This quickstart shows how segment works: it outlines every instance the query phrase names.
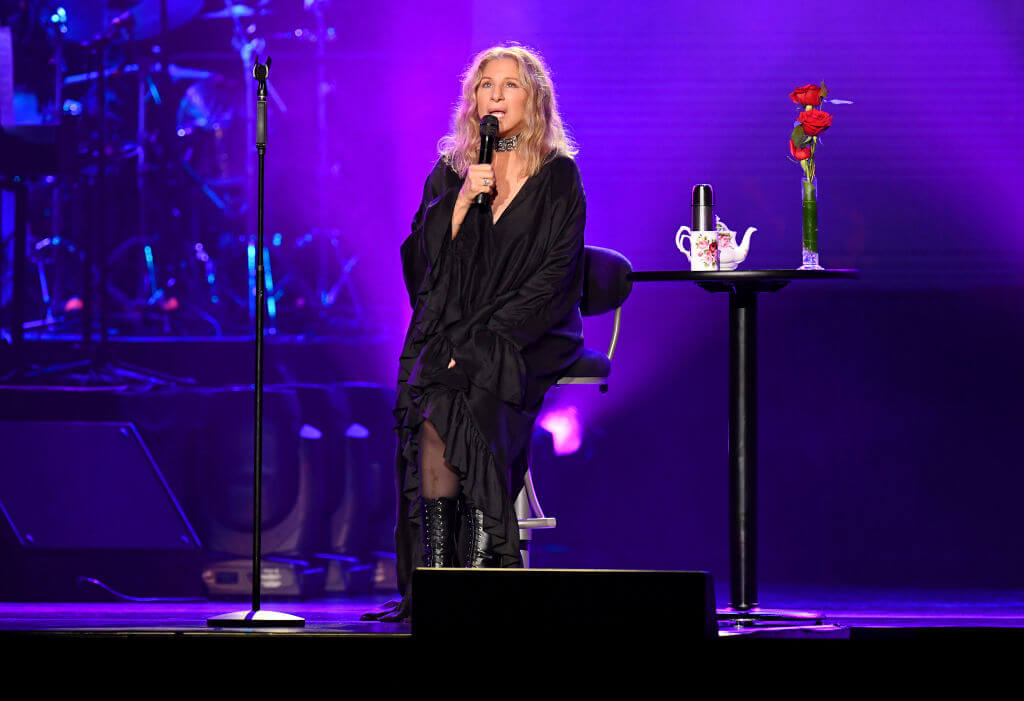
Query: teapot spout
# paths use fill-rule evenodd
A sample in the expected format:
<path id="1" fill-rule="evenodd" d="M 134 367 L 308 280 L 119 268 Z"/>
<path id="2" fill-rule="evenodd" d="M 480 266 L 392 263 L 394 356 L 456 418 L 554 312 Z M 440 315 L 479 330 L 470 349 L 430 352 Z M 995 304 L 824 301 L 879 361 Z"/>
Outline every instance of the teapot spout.
<path id="1" fill-rule="evenodd" d="M 742 240 L 737 243 L 737 247 L 742 254 L 744 259 L 748 255 L 751 235 L 757 230 L 756 227 L 749 227 L 744 234 Z"/>

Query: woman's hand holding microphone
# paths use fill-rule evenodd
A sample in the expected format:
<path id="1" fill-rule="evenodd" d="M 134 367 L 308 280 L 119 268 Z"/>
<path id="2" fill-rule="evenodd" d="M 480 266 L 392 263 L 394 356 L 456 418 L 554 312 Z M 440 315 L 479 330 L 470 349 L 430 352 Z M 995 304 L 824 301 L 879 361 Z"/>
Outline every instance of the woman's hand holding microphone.
<path id="1" fill-rule="evenodd" d="M 495 194 L 496 190 L 494 170 L 492 164 L 479 164 L 470 166 L 457 198 L 452 217 L 452 239 L 456 238 L 459 229 L 467 213 L 479 194 Z"/>
<path id="2" fill-rule="evenodd" d="M 485 193 L 490 194 L 496 194 L 495 176 L 493 166 L 489 164 L 478 164 L 470 166 L 459 194 L 460 203 L 467 207 L 471 205 L 479 194 Z"/>

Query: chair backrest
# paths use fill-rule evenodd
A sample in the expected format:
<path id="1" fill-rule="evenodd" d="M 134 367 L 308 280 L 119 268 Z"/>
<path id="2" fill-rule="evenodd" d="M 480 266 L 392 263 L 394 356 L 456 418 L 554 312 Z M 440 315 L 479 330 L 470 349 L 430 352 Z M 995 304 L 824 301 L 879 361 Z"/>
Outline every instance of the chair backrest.
<path id="1" fill-rule="evenodd" d="M 621 306 L 631 292 L 633 282 L 627 278 L 633 267 L 628 259 L 620 253 L 611 249 L 586 245 L 585 249 L 584 262 L 584 287 L 580 313 L 586 317 L 610 312 Z"/>

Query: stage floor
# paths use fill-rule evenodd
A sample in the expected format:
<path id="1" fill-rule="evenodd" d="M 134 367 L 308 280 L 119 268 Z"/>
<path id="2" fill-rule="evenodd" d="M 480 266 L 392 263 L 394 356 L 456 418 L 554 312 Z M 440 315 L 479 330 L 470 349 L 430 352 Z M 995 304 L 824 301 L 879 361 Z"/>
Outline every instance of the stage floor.
<path id="1" fill-rule="evenodd" d="M 767 608 L 825 612 L 827 626 L 798 637 L 824 638 L 883 639 L 946 636 L 997 637 L 1013 636 L 1016 641 L 1024 640 L 1024 591 L 811 589 L 762 587 L 761 598 Z M 0 602 L 0 637 L 28 634 L 45 637 L 119 637 L 152 636 L 194 637 L 252 635 L 240 629 L 218 629 L 207 627 L 207 617 L 248 608 L 248 601 L 210 601 L 183 603 L 149 602 L 72 603 L 68 602 Z M 262 608 L 305 617 L 305 628 L 260 630 L 260 635 L 400 640 L 410 639 L 409 625 L 359 621 L 360 614 L 378 608 L 388 596 L 302 600 L 267 600 Z M 760 637 L 787 637 L 774 628 L 754 633 Z"/>

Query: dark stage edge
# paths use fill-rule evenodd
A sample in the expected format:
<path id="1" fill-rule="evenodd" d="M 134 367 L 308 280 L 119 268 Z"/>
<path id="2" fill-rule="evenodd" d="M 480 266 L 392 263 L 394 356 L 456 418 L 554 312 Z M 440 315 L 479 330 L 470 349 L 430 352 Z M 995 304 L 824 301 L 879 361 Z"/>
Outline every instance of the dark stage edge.
<path id="1" fill-rule="evenodd" d="M 103 603 L 63 602 L 0 602 L 0 637 L 26 635 L 57 638 L 192 637 L 264 637 L 341 638 L 387 640 L 410 639 L 410 625 L 358 620 L 363 613 L 378 610 L 387 599 L 378 597 L 353 597 L 299 601 L 264 601 L 262 608 L 304 617 L 306 624 L 300 628 L 214 628 L 206 625 L 209 617 L 247 608 L 249 601 L 212 601 L 188 603 L 134 602 Z"/>
<path id="2" fill-rule="evenodd" d="M 246 607 L 243 601 L 213 601 L 189 603 L 140 603 L 0 602 L 0 640 L 21 637 L 43 640 L 74 639 L 204 639 L 218 638 L 337 639 L 398 642 L 412 640 L 409 625 L 359 621 L 361 614 L 378 609 L 386 599 L 378 596 L 266 602 L 263 608 L 305 617 L 305 628 L 253 629 L 209 629 L 206 618 Z M 765 591 L 782 608 L 824 611 L 828 616 L 823 626 L 765 626 L 750 628 L 721 627 L 722 640 L 774 639 L 817 640 L 918 640 L 928 642 L 977 641 L 991 643 L 1024 643 L 1024 591 L 798 590 L 788 589 Z"/>

